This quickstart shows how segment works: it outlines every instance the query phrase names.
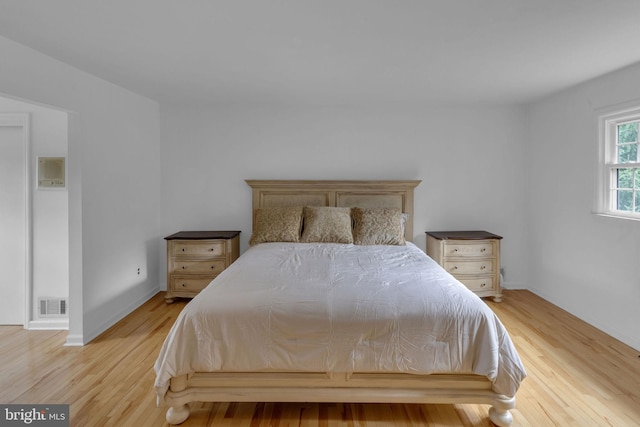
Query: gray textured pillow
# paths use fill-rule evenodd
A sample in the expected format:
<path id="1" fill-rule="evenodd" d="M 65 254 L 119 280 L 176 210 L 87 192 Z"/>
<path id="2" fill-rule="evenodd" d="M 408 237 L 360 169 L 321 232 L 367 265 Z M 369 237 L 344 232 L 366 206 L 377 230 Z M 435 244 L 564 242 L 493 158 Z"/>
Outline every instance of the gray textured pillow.
<path id="1" fill-rule="evenodd" d="M 357 208 L 352 208 L 352 215 L 354 222 L 354 243 L 358 245 L 405 245 L 404 233 L 402 219 L 402 213 L 400 209 L 394 208 Z"/>
<path id="2" fill-rule="evenodd" d="M 249 243 L 252 245 L 268 242 L 299 242 L 302 224 L 303 212 L 303 207 L 270 207 L 256 210 L 256 217 L 255 226 Z"/>
<path id="3" fill-rule="evenodd" d="M 301 242 L 346 243 L 353 243 L 353 237 L 351 223 L 351 208 L 345 207 L 307 207 L 304 207 L 304 218 Z"/>

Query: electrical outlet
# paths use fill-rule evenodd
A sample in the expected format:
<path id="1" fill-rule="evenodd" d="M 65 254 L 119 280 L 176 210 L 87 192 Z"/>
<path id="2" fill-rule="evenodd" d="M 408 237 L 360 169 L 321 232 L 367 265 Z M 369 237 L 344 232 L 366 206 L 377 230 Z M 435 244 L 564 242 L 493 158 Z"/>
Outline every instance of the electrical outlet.
<path id="1" fill-rule="evenodd" d="M 500 269 L 500 274 L 501 274 L 503 279 L 504 279 L 506 275 L 505 273 L 505 269 L 504 267 Z"/>
<path id="2" fill-rule="evenodd" d="M 139 266 L 137 269 L 137 275 L 140 275 L 141 273 L 141 269 Z"/>

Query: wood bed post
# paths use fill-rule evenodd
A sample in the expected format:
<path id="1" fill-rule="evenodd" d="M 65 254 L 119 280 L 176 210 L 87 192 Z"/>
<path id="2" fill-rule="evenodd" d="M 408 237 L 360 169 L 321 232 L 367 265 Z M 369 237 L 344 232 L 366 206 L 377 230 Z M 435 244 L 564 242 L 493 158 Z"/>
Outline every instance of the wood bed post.
<path id="1" fill-rule="evenodd" d="M 515 406 L 515 397 L 507 398 L 502 399 L 496 399 L 492 405 L 489 410 L 489 417 L 492 422 L 499 427 L 507 427 L 511 426 L 513 421 L 513 417 L 509 409 L 513 409 Z"/>
<path id="2" fill-rule="evenodd" d="M 174 425 L 183 423 L 190 415 L 190 409 L 188 404 L 180 404 L 182 405 L 173 406 L 169 407 L 166 413 L 166 419 L 169 424 Z M 186 390 L 187 386 L 187 374 L 171 378 L 170 383 L 170 390 L 173 392 L 178 392 Z"/>

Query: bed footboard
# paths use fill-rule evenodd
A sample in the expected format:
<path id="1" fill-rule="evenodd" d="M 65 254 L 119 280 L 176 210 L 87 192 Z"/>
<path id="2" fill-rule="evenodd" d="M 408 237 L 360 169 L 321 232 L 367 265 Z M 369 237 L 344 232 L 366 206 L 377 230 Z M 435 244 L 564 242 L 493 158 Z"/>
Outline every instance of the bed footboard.
<path id="1" fill-rule="evenodd" d="M 189 415 L 188 403 L 193 401 L 214 402 L 318 402 L 446 404 L 463 403 L 486 404 L 492 405 L 489 411 L 489 417 L 493 423 L 500 427 L 509 427 L 512 423 L 512 416 L 510 410 L 515 407 L 515 398 L 497 394 L 492 391 L 490 381 L 484 377 L 473 375 L 440 374 L 426 375 L 362 373 L 196 373 L 172 378 L 170 389 L 164 399 L 170 407 L 165 417 L 170 424 L 179 424 L 185 421 Z"/>

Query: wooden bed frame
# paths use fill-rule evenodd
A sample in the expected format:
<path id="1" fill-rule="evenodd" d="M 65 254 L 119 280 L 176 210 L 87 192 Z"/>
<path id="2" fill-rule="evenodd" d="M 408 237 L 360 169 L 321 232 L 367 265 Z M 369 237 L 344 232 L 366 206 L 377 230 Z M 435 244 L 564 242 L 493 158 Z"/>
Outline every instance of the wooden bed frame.
<path id="1" fill-rule="evenodd" d="M 376 373 L 320 372 L 316 373 L 276 372 L 242 373 L 230 372 L 198 372 L 172 378 L 165 400 L 169 407 L 165 417 L 170 424 L 180 424 L 188 418 L 190 411 L 188 403 L 196 401 L 213 402 L 321 402 L 450 404 L 459 403 L 490 404 L 489 415 L 492 422 L 501 427 L 511 426 L 512 420 L 510 409 L 515 408 L 515 396 L 506 396 L 493 393 L 491 383 L 486 377 L 470 374 L 443 374 L 423 375 Z M 323 206 L 398 207 L 409 215 L 405 228 L 405 239 L 413 241 L 413 190 L 421 181 L 318 181 L 246 180 L 253 190 L 253 219 L 258 208 L 274 206 Z"/>

